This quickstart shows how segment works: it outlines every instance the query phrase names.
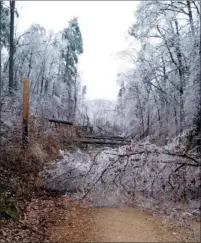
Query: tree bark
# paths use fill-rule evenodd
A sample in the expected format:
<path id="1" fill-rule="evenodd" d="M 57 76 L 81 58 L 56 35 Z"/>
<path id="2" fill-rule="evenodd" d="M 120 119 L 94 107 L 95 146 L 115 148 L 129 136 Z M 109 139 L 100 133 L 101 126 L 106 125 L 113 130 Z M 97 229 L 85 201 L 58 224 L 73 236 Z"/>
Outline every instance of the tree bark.
<path id="1" fill-rule="evenodd" d="M 14 85 L 13 73 L 14 63 L 14 58 L 13 60 L 14 54 L 14 22 L 15 6 L 15 1 L 13 1 L 11 0 L 10 3 L 10 40 L 9 38 L 10 43 L 9 58 L 9 93 L 11 94 L 13 93 Z M 15 88 L 17 88 L 16 86 Z"/>

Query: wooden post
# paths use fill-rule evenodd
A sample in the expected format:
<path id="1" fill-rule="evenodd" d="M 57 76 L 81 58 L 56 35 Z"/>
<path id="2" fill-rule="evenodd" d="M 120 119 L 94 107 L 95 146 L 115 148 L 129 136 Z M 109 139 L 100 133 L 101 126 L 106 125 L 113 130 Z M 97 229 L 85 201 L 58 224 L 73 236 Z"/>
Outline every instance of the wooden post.
<path id="1" fill-rule="evenodd" d="M 23 146 L 28 143 L 28 123 L 29 107 L 29 81 L 27 77 L 25 77 L 24 80 L 23 98 L 23 127 L 22 138 Z"/>

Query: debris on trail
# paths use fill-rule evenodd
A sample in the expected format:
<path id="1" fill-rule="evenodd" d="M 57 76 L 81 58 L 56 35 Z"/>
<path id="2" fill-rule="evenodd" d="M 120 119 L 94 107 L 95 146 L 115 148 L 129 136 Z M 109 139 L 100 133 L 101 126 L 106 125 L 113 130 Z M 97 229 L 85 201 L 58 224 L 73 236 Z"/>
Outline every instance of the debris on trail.
<path id="1" fill-rule="evenodd" d="M 176 226 L 174 221 L 170 222 L 166 222 L 162 217 L 143 212 L 138 209 L 130 208 L 108 208 L 102 207 L 96 208 L 92 207 L 92 208 L 86 207 L 84 208 L 74 204 L 73 208 L 68 208 L 65 212 L 65 214 L 53 227 L 49 229 L 50 237 L 50 242 L 123 242 L 190 242 L 188 241 L 199 242 L 200 237 L 199 224 L 187 228 L 187 227 L 180 228 Z"/>
<path id="2" fill-rule="evenodd" d="M 35 243 L 76 242 L 96 242 L 105 241 L 109 242 L 136 241 L 134 240 L 140 241 L 145 240 L 154 242 L 158 240 L 165 242 L 171 241 L 178 242 L 189 242 L 190 239 L 194 242 L 198 242 L 199 236 L 199 229 L 194 227 L 188 228 L 179 228 L 174 225 L 164 221 L 159 216 L 153 216 L 148 213 L 143 212 L 137 209 L 127 208 L 99 208 L 83 207 L 81 203 L 78 201 L 73 200 L 66 196 L 51 197 L 48 196 L 44 197 L 33 199 L 27 207 L 22 218 L 20 220 L 12 221 L 1 221 L 0 226 L 0 243 L 8 243 L 13 242 L 20 243 L 31 242 Z M 149 232 L 151 232 L 151 239 L 150 237 Z M 146 228 L 146 232 L 144 232 L 144 228 Z"/>
<path id="3" fill-rule="evenodd" d="M 136 144 L 132 144 L 129 146 L 122 146 L 118 148 L 114 148 L 104 147 L 100 149 L 95 148 L 88 151 L 82 151 L 78 149 L 75 151 L 63 151 L 61 159 L 57 160 L 50 168 L 47 166 L 41 174 L 44 179 L 44 187 L 49 191 L 56 194 L 68 194 L 77 199 L 84 199 L 91 200 L 93 206 L 117 206 L 123 204 L 138 206 L 147 209 L 160 211 L 172 217 L 176 217 L 182 222 L 187 220 L 187 218 L 199 218 L 200 213 L 199 192 L 200 184 L 201 180 L 200 175 L 200 159 L 193 154 L 185 154 L 183 150 L 177 151 L 171 150 L 171 153 L 167 147 L 159 147 L 146 141 Z"/>

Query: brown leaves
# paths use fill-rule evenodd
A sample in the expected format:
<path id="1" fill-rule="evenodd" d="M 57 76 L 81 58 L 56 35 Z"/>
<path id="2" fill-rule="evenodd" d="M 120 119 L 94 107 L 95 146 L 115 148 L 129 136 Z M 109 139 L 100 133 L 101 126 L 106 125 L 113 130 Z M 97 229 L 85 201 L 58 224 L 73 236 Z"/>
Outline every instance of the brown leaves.
<path id="1" fill-rule="evenodd" d="M 45 198 L 36 198 L 32 200 L 25 210 L 23 217 L 16 221 L 8 221 L 4 220 L 0 221 L 0 243 L 5 243 L 9 242 L 22 243 L 28 242 L 35 243 L 39 243 L 44 242 L 44 240 L 48 238 L 46 233 L 48 228 L 53 224 L 62 210 L 61 207 L 61 203 L 56 205 L 56 201 L 63 200 L 59 198 Z"/>
<path id="2" fill-rule="evenodd" d="M 51 228 L 48 230 L 50 237 L 50 242 L 88 242 L 90 236 L 90 232 L 92 227 L 92 218 L 91 209 L 87 208 L 83 208 L 79 207 L 77 203 L 73 201 L 69 201 L 68 199 L 64 199 L 64 204 L 62 205 L 68 205 L 68 208 L 63 211 L 65 213 L 62 215 L 60 215 L 60 217 L 56 224 Z"/>

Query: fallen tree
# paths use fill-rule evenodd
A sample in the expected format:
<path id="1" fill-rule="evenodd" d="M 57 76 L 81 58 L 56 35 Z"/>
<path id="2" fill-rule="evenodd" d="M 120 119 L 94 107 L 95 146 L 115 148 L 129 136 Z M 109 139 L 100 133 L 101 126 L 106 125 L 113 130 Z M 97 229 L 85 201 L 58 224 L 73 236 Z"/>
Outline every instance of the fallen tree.
<path id="1" fill-rule="evenodd" d="M 110 146 L 115 145 L 121 145 L 121 146 L 125 145 L 129 145 L 130 143 L 131 142 L 117 141 L 112 140 L 114 141 L 104 141 L 96 139 L 90 140 L 83 140 L 73 139 L 72 142 L 77 142 L 85 144 L 97 144 L 108 145 L 112 145 Z"/>
<path id="2" fill-rule="evenodd" d="M 53 123 L 62 124 L 73 125 L 73 122 L 61 120 L 53 119 L 48 119 L 49 122 Z"/>
<path id="3" fill-rule="evenodd" d="M 72 153 L 66 151 L 63 155 L 63 159 L 57 163 L 56 170 L 49 171 L 46 176 L 46 186 L 51 189 L 65 191 L 75 195 L 78 198 L 92 201 L 94 205 L 105 206 L 114 205 L 118 205 L 122 200 L 127 203 L 133 203 L 146 208 L 164 210 L 170 214 L 177 213 L 177 209 L 185 210 L 191 214 L 199 215 L 200 184 L 201 182 L 200 173 L 201 161 L 198 155 L 190 152 L 186 153 L 185 149 L 173 147 L 159 147 L 153 144 L 147 143 L 139 143 L 125 146 L 119 146 L 119 148 L 111 148 L 95 149 L 89 152 L 80 151 L 76 151 Z M 82 141 L 87 144 L 90 141 Z M 111 140 L 107 142 L 111 145 Z M 102 143 L 105 141 L 98 141 Z"/>
<path id="4" fill-rule="evenodd" d="M 94 135 L 86 135 L 85 138 L 98 139 L 100 139 L 107 140 L 105 139 L 110 140 L 117 140 L 122 141 L 131 142 L 131 140 L 120 136 L 100 136 L 96 135 L 98 136 Z"/>

